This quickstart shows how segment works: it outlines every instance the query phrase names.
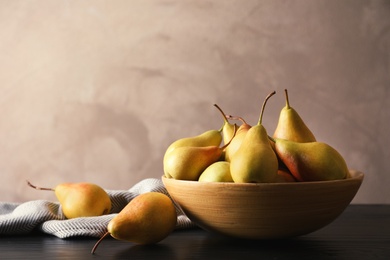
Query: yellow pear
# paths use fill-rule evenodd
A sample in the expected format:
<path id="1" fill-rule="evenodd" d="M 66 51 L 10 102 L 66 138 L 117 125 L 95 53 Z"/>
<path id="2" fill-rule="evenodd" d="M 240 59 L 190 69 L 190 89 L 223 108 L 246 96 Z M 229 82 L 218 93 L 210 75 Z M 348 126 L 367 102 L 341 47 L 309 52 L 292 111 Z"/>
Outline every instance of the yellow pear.
<path id="1" fill-rule="evenodd" d="M 209 130 L 199 135 L 190 137 L 185 137 L 177 140 L 170 144 L 166 150 L 163 159 L 164 170 L 164 174 L 167 178 L 171 178 L 174 176 L 170 176 L 167 169 L 165 169 L 165 165 L 167 165 L 166 161 L 171 159 L 167 159 L 173 157 L 169 155 L 175 150 L 175 149 L 185 147 L 199 147 L 214 146 L 218 146 L 221 144 L 222 140 L 222 133 L 221 135 L 222 128 L 218 130 Z"/>
<path id="2" fill-rule="evenodd" d="M 285 93 L 286 103 L 285 107 L 281 110 L 277 126 L 273 135 L 274 138 L 285 139 L 298 142 L 313 142 L 317 140 L 311 131 L 306 125 L 300 116 L 295 109 L 290 106 L 287 89 L 285 89 Z"/>
<path id="3" fill-rule="evenodd" d="M 294 177 L 299 181 L 319 181 L 343 179 L 348 178 L 349 171 L 346 162 L 339 152 L 329 145 L 322 142 L 311 142 L 301 143 L 283 139 L 273 138 L 275 145 L 275 150 L 278 156 Z"/>
<path id="4" fill-rule="evenodd" d="M 251 127 L 246 134 L 245 137 L 236 153 L 232 156 L 230 164 L 232 179 L 233 177 L 234 182 L 239 183 L 274 182 L 277 177 L 278 167 L 278 160 L 275 153 L 272 148 L 266 130 L 262 124 L 262 119 L 266 102 L 276 92 L 273 92 L 267 96 L 263 104 L 259 120 L 257 125 Z"/>
<path id="5" fill-rule="evenodd" d="M 130 201 L 107 225 L 107 231 L 96 243 L 91 252 L 93 254 L 100 243 L 105 237 L 109 235 L 118 240 L 127 241 L 143 245 L 157 243 L 164 239 L 175 229 L 177 221 L 177 215 L 175 207 L 171 199 L 165 194 L 157 192 L 148 192 L 139 195 Z"/>
<path id="6" fill-rule="evenodd" d="M 101 216 L 109 213 L 111 209 L 111 201 L 109 196 L 104 189 L 99 186 L 95 184 L 83 182 L 79 183 L 63 183 L 58 185 L 54 188 L 44 188 L 33 185 L 29 182 L 27 182 L 29 186 L 39 190 L 47 190 L 54 191 L 56 196 L 59 201 L 61 205 L 62 211 L 66 218 L 70 219 L 80 217 Z"/>
<path id="7" fill-rule="evenodd" d="M 217 161 L 218 161 L 222 154 L 224 147 L 214 146 L 207 146 L 205 147 L 179 147 L 170 152 L 164 161 L 164 168 L 165 176 L 169 176 L 172 178 L 180 180 L 191 180 L 195 181 L 198 180 L 201 174 L 208 166 Z"/>
<path id="8" fill-rule="evenodd" d="M 225 161 L 219 161 L 212 164 L 206 168 L 199 178 L 199 182 L 233 182 L 230 171 L 230 163 Z"/>

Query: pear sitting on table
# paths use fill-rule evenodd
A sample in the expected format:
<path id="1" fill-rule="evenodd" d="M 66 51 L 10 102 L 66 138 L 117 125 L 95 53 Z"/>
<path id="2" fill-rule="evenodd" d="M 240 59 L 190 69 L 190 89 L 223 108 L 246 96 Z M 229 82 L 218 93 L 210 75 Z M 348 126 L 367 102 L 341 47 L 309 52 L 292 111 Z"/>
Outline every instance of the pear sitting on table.
<path id="1" fill-rule="evenodd" d="M 158 243 L 165 238 L 175 229 L 177 221 L 177 215 L 175 207 L 171 199 L 165 194 L 157 192 L 147 192 L 137 196 L 128 203 L 107 225 L 107 231 L 96 243 L 91 252 L 93 254 L 100 243 L 105 237 L 109 235 L 118 240 L 128 241 L 137 244 L 145 245 Z"/>
<path id="2" fill-rule="evenodd" d="M 46 188 L 38 187 L 34 185 L 27 181 L 27 184 L 31 187 L 38 190 L 45 190 L 54 191 L 57 198 L 62 207 L 62 211 L 66 218 L 71 219 L 71 218 L 84 217 L 99 216 L 104 215 L 109 213 L 111 209 L 111 200 L 109 196 L 104 189 L 99 186 L 95 184 L 82 182 L 80 183 L 63 183 L 58 185 L 54 188 Z"/>

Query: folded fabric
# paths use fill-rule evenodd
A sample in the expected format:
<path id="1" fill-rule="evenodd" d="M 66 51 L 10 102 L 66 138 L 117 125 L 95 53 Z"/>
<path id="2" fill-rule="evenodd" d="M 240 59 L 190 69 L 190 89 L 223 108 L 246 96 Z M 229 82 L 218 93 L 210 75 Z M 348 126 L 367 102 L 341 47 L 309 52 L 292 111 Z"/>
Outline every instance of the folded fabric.
<path id="1" fill-rule="evenodd" d="M 112 207 L 110 214 L 94 217 L 86 217 L 70 219 L 66 219 L 62 212 L 60 203 L 44 200 L 38 200 L 21 203 L 14 203 L 0 202 L 0 235 L 10 235 L 27 234 L 37 230 L 49 234 L 62 238 L 81 236 L 100 237 L 106 232 L 106 228 L 110 220 L 134 198 L 140 194 L 153 191 L 163 193 L 169 196 L 161 180 L 152 178 L 141 181 L 128 190 L 106 190 L 111 199 Z M 177 205 L 175 204 L 178 216 L 176 229 L 181 229 L 190 228 L 196 226 L 187 217 Z"/>

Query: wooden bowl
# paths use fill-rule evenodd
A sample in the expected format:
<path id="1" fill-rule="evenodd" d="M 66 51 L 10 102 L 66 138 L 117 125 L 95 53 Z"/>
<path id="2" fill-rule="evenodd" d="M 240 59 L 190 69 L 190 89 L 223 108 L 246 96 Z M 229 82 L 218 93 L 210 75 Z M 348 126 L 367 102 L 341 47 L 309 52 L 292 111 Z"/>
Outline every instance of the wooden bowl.
<path id="1" fill-rule="evenodd" d="M 167 190 L 175 202 L 180 205 L 185 214 L 198 226 L 208 231 L 235 237 L 253 239 L 276 239 L 293 237 L 307 234 L 326 226 L 338 217 L 350 203 L 356 194 L 365 176 L 362 172 L 350 170 L 351 177 L 343 180 L 308 182 L 282 183 L 247 183 L 243 184 L 233 183 L 186 181 L 167 178 L 163 176 L 162 180 Z"/>

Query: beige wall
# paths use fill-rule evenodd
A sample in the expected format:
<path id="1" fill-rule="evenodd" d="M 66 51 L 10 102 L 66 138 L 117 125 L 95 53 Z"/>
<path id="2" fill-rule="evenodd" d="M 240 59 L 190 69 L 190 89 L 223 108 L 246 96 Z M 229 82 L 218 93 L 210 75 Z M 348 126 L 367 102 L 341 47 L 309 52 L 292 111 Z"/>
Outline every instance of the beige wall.
<path id="1" fill-rule="evenodd" d="M 390 203 L 390 137 L 390 1 L 258 1 L 177 1 L 173 0 L 133 1 L 14 1 L 0 0 L 0 170 L 1 176 L 0 201 L 23 201 L 37 199 L 56 199 L 52 193 L 32 190 L 25 183 L 26 178 L 37 185 L 50 187 L 64 181 L 91 181 L 109 189 L 127 189 L 143 178 L 162 176 L 162 156 L 169 143 L 180 137 L 198 134 L 211 128 L 219 128 L 223 121 L 212 104 L 217 103 L 228 113 L 243 116 L 251 124 L 256 123 L 263 98 L 274 89 L 278 93 L 268 103 L 263 122 L 269 132 L 273 133 L 280 109 L 284 106 L 283 88 L 288 88 L 292 105 L 297 109 L 319 140 L 329 143 L 341 152 L 350 167 L 367 173 L 364 183 L 353 203 Z"/>

